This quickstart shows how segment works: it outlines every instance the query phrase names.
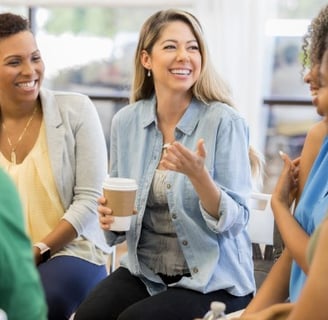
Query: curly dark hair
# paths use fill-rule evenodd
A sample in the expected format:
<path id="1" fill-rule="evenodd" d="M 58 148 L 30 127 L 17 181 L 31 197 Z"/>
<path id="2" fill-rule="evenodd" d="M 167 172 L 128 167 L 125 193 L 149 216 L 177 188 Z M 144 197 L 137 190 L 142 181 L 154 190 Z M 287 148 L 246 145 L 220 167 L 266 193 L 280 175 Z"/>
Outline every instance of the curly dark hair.
<path id="1" fill-rule="evenodd" d="M 28 19 L 22 16 L 16 14 L 8 13 L 1 13 L 0 16 L 0 39 L 3 39 L 23 31 L 30 31 L 30 24 Z"/>
<path id="2" fill-rule="evenodd" d="M 321 9 L 318 15 L 314 18 L 312 20 L 309 26 L 306 34 L 304 35 L 303 40 L 302 50 L 304 55 L 303 60 L 303 69 L 305 70 L 306 66 L 310 65 L 310 67 L 320 63 L 322 59 L 325 49 L 325 40 L 328 35 L 328 5 Z"/>

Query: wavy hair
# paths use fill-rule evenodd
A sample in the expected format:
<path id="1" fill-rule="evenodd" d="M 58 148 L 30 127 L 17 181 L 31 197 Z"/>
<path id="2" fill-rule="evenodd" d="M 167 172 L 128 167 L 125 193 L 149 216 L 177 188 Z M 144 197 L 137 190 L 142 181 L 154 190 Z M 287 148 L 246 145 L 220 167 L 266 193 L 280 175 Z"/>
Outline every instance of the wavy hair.
<path id="1" fill-rule="evenodd" d="M 303 50 L 303 62 L 302 60 L 303 68 L 303 73 L 307 66 L 312 67 L 317 64 L 320 64 L 325 50 L 325 40 L 328 35 L 328 5 L 320 10 L 318 15 L 314 18 L 312 20 L 308 28 L 307 33 L 303 37 L 302 52 Z"/>

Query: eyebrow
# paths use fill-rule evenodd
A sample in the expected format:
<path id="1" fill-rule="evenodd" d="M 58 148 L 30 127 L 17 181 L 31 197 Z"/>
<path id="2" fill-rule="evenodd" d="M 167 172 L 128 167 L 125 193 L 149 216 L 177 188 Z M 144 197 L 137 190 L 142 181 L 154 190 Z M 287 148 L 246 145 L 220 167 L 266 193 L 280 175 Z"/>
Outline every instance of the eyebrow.
<path id="1" fill-rule="evenodd" d="M 164 40 L 160 43 L 162 44 L 166 42 L 172 42 L 177 43 L 180 41 L 173 39 L 167 39 L 165 40 Z M 193 40 L 189 40 L 188 39 L 187 44 L 194 42 L 198 43 L 196 39 L 191 39 Z"/>
<path id="2" fill-rule="evenodd" d="M 10 55 L 4 58 L 4 61 L 9 59 L 16 58 L 20 58 L 23 56 L 19 54 L 13 54 L 11 55 Z M 40 50 L 38 49 L 34 51 L 30 54 L 32 55 L 37 54 L 41 54 Z"/>

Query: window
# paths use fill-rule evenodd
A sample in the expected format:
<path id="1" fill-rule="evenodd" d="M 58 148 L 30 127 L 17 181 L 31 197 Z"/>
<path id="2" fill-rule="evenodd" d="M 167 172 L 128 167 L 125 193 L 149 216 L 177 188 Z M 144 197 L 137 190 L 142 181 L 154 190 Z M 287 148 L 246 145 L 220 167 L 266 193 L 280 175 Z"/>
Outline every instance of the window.
<path id="1" fill-rule="evenodd" d="M 28 8 L 25 6 L 8 6 L 0 5 L 0 11 L 1 13 L 10 12 L 17 14 L 20 14 L 26 17 L 28 16 Z"/>
<path id="2" fill-rule="evenodd" d="M 160 8 L 144 7 L 138 7 L 75 7 L 69 8 L 51 7 L 47 8 L 43 7 L 37 8 L 35 16 L 36 26 L 36 36 L 46 67 L 46 85 L 54 89 L 78 91 L 94 96 L 111 96 L 115 97 L 128 96 L 132 78 L 134 55 L 140 28 L 145 19 Z"/>

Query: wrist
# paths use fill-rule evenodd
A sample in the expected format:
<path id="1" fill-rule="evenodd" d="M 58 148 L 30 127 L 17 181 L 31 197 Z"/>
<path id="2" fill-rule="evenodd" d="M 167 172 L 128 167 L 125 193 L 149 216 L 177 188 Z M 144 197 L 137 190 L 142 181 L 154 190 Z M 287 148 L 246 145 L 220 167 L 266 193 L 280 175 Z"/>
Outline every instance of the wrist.
<path id="1" fill-rule="evenodd" d="M 33 247 L 35 247 L 39 249 L 40 251 L 41 262 L 45 262 L 49 259 L 51 255 L 51 251 L 49 246 L 46 244 L 42 242 L 38 242 L 38 243 L 33 244 Z"/>

